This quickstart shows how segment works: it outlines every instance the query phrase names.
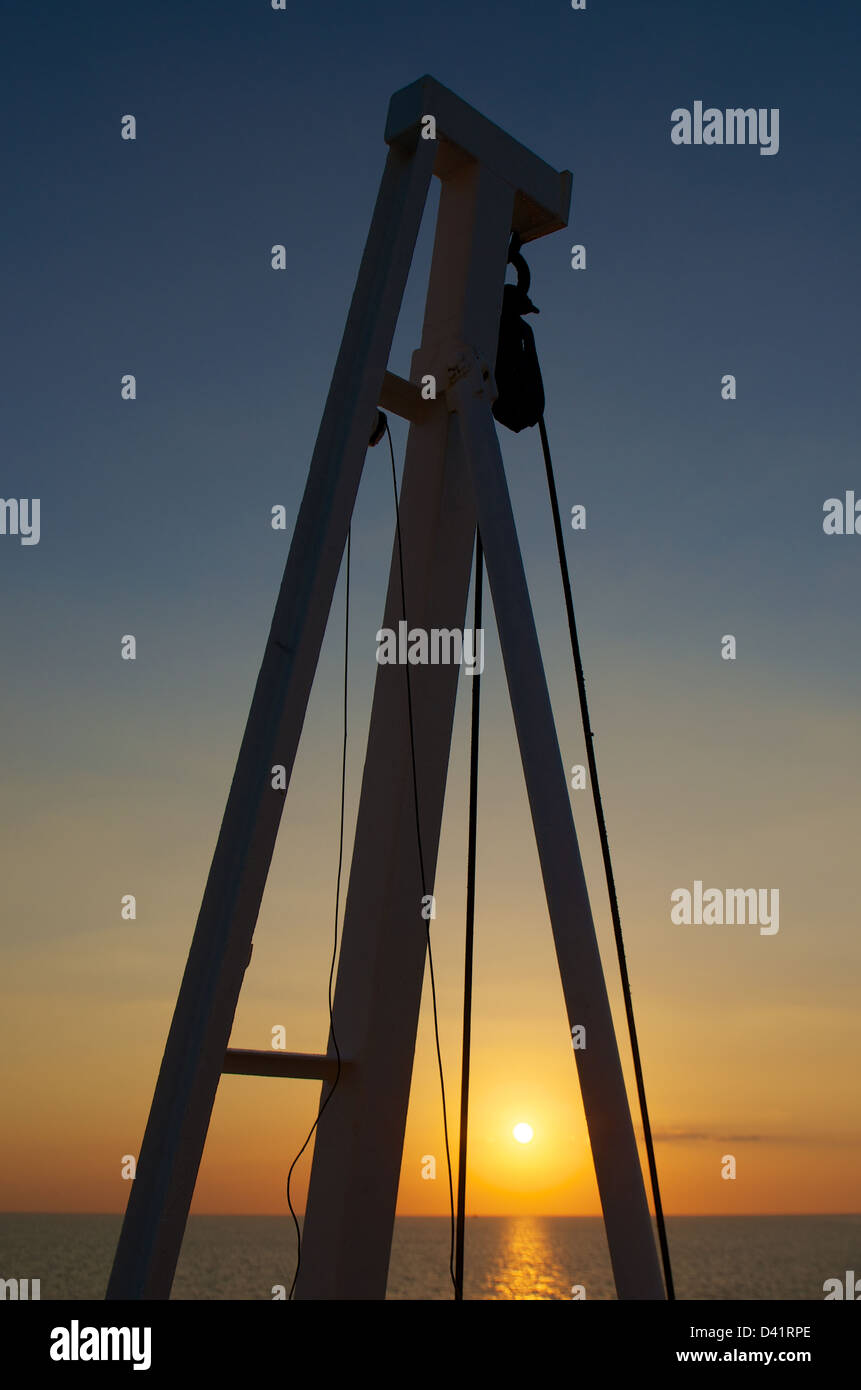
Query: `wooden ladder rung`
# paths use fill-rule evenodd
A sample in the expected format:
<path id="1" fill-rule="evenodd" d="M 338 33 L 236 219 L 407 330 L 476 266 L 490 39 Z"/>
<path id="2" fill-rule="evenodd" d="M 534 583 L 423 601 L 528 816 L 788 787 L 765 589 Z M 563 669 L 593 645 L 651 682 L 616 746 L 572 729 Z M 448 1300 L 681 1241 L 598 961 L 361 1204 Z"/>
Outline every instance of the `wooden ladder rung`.
<path id="1" fill-rule="evenodd" d="M 222 1074 L 266 1076 L 334 1081 L 337 1073 L 337 1058 L 319 1054 L 293 1053 L 275 1050 L 227 1049 Z M 342 1071 L 346 1064 L 342 1060 Z"/>

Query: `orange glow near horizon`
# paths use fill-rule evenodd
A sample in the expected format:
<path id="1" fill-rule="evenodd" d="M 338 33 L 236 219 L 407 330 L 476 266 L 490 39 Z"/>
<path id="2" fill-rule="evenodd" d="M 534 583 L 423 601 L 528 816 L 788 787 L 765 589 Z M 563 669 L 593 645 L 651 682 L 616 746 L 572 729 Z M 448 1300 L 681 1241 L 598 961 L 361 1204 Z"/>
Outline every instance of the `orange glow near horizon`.
<path id="1" fill-rule="evenodd" d="M 846 1045 L 858 1025 L 852 954 L 859 948 L 846 885 L 836 875 L 855 859 L 854 817 L 835 813 L 828 821 L 830 913 L 827 951 L 822 946 L 822 904 L 787 851 L 799 814 L 794 779 L 779 740 L 760 770 L 773 787 L 773 811 L 754 848 L 721 805 L 675 824 L 672 851 L 657 859 L 675 803 L 674 783 L 651 785 L 642 747 L 624 745 L 632 804 L 617 809 L 620 885 L 626 904 L 626 942 L 664 1205 L 667 1214 L 853 1212 L 861 1210 L 854 1050 Z M 17 788 L 21 820 L 10 838 L 7 917 L 28 923 L 5 946 L 0 1025 L 4 1159 L 0 1169 L 0 1210 L 121 1212 L 129 1196 L 121 1161 L 139 1149 L 220 816 L 219 788 L 233 754 L 225 753 L 218 773 L 196 764 L 165 801 L 165 771 L 135 786 L 135 824 L 120 831 L 129 806 L 127 789 L 102 785 L 96 810 L 46 807 L 25 778 Z M 491 689 L 482 739 L 487 759 L 479 865 L 467 1206 L 473 1214 L 600 1215 L 599 1197 L 535 846 L 509 715 L 494 709 Z M 233 1030 L 233 1046 L 268 1048 L 274 1026 L 283 1024 L 290 1050 L 320 1052 L 326 1044 L 339 748 L 327 735 L 332 712 L 311 707 Z M 284 1213 L 287 1170 L 313 1122 L 319 1099 L 318 1083 L 227 1076 L 221 1080 L 192 1208 L 198 1213 Z M 451 774 L 453 814 L 440 844 L 433 937 L 452 1159 L 456 1165 L 463 956 L 464 800 Z M 424 989 L 398 1199 L 401 1214 L 446 1215 L 448 1188 L 432 1016 Z M 781 933 L 769 938 L 738 928 L 680 927 L 669 922 L 670 889 L 693 880 L 759 882 L 781 887 Z M 580 834 L 629 1095 L 636 1104 L 610 924 L 600 902 L 600 853 L 587 821 Z M 42 841 L 52 844 L 52 875 L 63 885 L 62 914 L 52 894 L 34 894 L 40 869 L 24 850 Z M 856 734 L 856 711 L 841 718 L 832 710 L 823 736 L 845 744 Z M 118 905 L 131 880 L 138 889 L 138 921 L 121 923 Z M 296 1169 L 296 1206 L 304 1207 L 310 1149 Z M 182 765 L 182 738 L 165 735 L 164 753 Z M 743 740 L 733 753 L 745 767 L 760 752 Z M 737 1158 L 737 1180 L 721 1180 L 722 1155 Z M 534 1142 L 517 1144 L 512 1129 L 528 1121 Z M 435 1157 L 435 1179 L 422 1177 L 425 1155 Z M 671 709 L 666 738 L 684 735 Z M 783 710 L 787 727 L 797 727 L 803 711 Z M 697 755 L 710 726 L 696 720 Z M 147 855 L 150 878 L 130 873 Z"/>

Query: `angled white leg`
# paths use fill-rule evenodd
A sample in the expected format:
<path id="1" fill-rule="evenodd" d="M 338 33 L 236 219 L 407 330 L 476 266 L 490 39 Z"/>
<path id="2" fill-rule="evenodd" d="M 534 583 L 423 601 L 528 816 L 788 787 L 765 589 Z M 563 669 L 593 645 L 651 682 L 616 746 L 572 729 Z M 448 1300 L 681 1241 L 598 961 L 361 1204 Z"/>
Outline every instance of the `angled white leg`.
<path id="1" fill-rule="evenodd" d="M 107 1292 L 109 1299 L 168 1298 L 277 834 L 285 794 L 271 789 L 271 767 L 284 764 L 289 782 L 395 328 L 430 181 L 436 151 L 421 140 L 412 156 L 393 148 L 388 158 L 236 767 L 160 1071 Z"/>
<path id="2" fill-rule="evenodd" d="M 533 822 L 569 1022 L 586 1026 L 586 1047 L 575 1052 L 618 1297 L 622 1299 L 661 1299 L 665 1296 L 607 992 L 536 630 L 495 426 L 480 375 L 476 372 L 450 389 L 449 400 L 457 410 L 463 444 L 473 484 L 477 515 Z"/>

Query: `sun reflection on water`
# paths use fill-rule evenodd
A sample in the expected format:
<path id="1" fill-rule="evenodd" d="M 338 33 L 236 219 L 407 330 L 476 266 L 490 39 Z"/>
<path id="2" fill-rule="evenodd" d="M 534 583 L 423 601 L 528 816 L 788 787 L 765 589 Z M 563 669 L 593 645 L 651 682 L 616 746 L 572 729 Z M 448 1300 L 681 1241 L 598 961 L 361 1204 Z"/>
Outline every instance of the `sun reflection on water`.
<path id="1" fill-rule="evenodd" d="M 506 1219 L 502 1236 L 501 1247 L 486 1272 L 480 1297 L 497 1300 L 557 1300 L 565 1296 L 566 1272 L 558 1257 L 558 1251 L 548 1236 L 547 1223 L 540 1218 L 519 1216 Z"/>

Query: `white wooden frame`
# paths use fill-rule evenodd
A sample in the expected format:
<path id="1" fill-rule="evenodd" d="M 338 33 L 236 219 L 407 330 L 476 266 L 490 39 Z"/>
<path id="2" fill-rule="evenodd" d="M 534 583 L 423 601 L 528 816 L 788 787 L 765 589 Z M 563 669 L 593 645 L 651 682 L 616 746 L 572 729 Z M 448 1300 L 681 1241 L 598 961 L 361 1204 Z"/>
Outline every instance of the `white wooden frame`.
<path id="1" fill-rule="evenodd" d="M 571 175 L 557 172 L 429 77 L 393 96 L 386 131 L 389 154 L 172 1023 L 108 1289 L 108 1298 L 168 1298 L 221 1072 L 317 1077 L 327 1093 L 335 1070 L 331 1043 L 326 1057 L 228 1050 L 230 1033 L 286 794 L 271 790 L 270 768 L 281 763 L 291 772 L 378 402 L 412 421 L 400 501 L 408 622 L 424 628 L 463 627 L 478 518 L 569 1019 L 587 1027 L 587 1047 L 575 1053 L 619 1298 L 662 1299 L 664 1289 L 557 738 L 491 409 L 495 353 L 510 231 L 525 242 L 566 226 Z M 339 1089 L 319 1121 L 311 1175 L 296 1299 L 384 1298 L 426 951 L 416 840 L 403 667 L 379 667 L 376 682 L 334 998 L 335 1028 L 344 1062 Z M 421 832 L 429 893 L 433 890 L 457 685 L 456 665 L 411 668 Z M 432 172 L 441 178 L 442 188 L 422 339 L 407 383 L 386 371 L 390 348 Z M 393 553 L 383 626 L 396 627 L 402 612 L 398 557 Z M 428 373 L 438 380 L 439 399 L 424 403 L 416 383 Z M 436 140 L 422 139 L 423 116 L 435 116 Z"/>

